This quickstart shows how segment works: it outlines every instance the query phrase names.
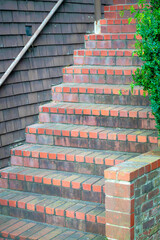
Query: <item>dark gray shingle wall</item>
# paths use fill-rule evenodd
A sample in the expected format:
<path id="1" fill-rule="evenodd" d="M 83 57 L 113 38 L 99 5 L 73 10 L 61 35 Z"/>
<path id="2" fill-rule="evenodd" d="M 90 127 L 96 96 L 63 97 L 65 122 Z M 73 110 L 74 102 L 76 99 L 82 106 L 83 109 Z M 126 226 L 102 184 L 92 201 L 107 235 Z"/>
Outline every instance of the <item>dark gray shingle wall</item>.
<path id="1" fill-rule="evenodd" d="M 0 168 L 6 166 L 9 159 L 11 147 L 24 141 L 25 137 L 25 132 L 24 130 L 26 126 L 38 121 L 38 107 L 40 104 L 51 100 L 51 85 L 62 82 L 62 67 L 73 64 L 73 49 L 84 48 L 84 34 L 93 31 L 94 13 L 94 0 L 65 0 L 55 15 L 50 21 L 32 46 L 0 89 Z M 53 0 L 1 0 L 0 9 L 0 77 L 3 74 L 29 39 L 25 31 L 25 25 L 31 25 L 33 34 L 38 27 L 57 1 Z M 107 0 L 102 0 L 102 8 Z"/>

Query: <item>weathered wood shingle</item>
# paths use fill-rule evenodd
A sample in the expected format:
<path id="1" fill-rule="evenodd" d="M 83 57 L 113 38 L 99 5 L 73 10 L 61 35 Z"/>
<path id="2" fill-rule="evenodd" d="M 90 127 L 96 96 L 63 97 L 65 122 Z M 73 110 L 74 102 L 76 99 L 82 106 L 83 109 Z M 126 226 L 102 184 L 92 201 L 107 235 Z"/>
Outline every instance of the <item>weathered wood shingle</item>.
<path id="1" fill-rule="evenodd" d="M 47 25 L 29 50 L 6 81 L 0 88 L 0 168 L 7 165 L 9 159 L 11 146 L 22 142 L 25 137 L 25 127 L 33 123 L 38 120 L 38 104 L 51 100 L 51 85 L 60 83 L 62 80 L 62 67 L 73 64 L 73 49 L 84 48 L 84 34 L 93 31 L 94 13 L 94 0 L 65 0 L 54 16 Z M 30 37 L 26 36 L 25 25 L 31 25 L 33 34 L 40 24 L 57 1 L 55 0 L 34 0 L 30 1 L 20 0 L 2 0 L 0 6 L 0 77 L 4 73 L 26 43 Z M 102 9 L 107 0 L 102 0 Z"/>

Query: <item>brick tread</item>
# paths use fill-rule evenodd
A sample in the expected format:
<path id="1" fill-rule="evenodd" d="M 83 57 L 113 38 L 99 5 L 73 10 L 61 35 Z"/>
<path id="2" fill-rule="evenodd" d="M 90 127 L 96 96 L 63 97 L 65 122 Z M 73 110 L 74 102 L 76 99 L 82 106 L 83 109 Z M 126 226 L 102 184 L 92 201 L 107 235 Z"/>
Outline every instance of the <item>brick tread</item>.
<path id="1" fill-rule="evenodd" d="M 130 3 L 128 4 L 117 4 L 113 6 L 105 6 L 104 9 L 104 17 L 105 19 L 103 20 L 108 19 L 115 19 L 113 20 L 118 19 L 118 20 L 122 19 L 125 19 L 131 17 L 131 15 L 129 9 L 132 5 L 134 6 L 134 7 L 136 10 L 140 8 L 139 7 L 138 4 L 134 2 L 133 5 L 130 1 Z M 119 11 L 124 11 L 124 14 L 122 18 L 119 13 L 121 12 Z"/>
<path id="2" fill-rule="evenodd" d="M 91 65 L 93 66 L 85 65 L 86 66 L 80 65 L 75 65 L 77 66 L 67 67 L 63 68 L 63 82 L 66 83 L 84 83 L 89 84 L 87 83 L 98 84 L 112 84 L 114 85 L 119 84 L 123 84 L 127 85 L 131 83 L 133 80 L 132 81 L 132 76 L 137 68 L 129 66 L 125 67 L 124 66 L 118 67 L 114 66 L 110 67 L 104 66 L 97 66 Z"/>
<path id="3" fill-rule="evenodd" d="M 75 65 L 86 65 L 91 64 L 89 65 L 112 66 L 116 66 L 114 65 L 121 66 L 125 66 L 123 65 L 130 66 L 132 65 L 135 66 L 139 65 L 138 66 L 142 65 L 142 61 L 138 58 L 136 54 L 133 57 L 132 55 L 134 51 L 134 49 L 109 49 L 110 50 L 103 49 L 103 44 L 100 46 L 96 48 L 98 49 L 92 49 L 90 48 L 89 50 L 85 49 L 77 50 L 74 51 L 74 61 Z"/>
<path id="4" fill-rule="evenodd" d="M 47 122 L 64 123 L 85 125 L 86 124 L 91 126 L 120 127 L 131 128 L 131 127 L 135 129 L 139 128 L 144 129 L 155 129 L 155 122 L 154 117 L 152 114 L 151 108 L 148 106 L 143 106 L 125 105 L 129 99 L 128 97 L 124 102 L 112 99 L 117 103 L 117 105 L 107 104 L 100 104 L 96 103 L 96 98 L 94 103 L 90 104 L 79 102 L 80 103 L 65 102 L 61 102 L 57 103 L 53 102 L 40 106 L 39 111 L 40 112 L 39 117 L 39 122 Z M 93 95 L 93 91 L 103 92 L 104 88 L 99 88 L 95 89 L 91 87 L 89 88 L 77 88 L 79 90 L 87 91 Z M 62 91 L 65 91 L 65 87 L 62 87 Z M 122 90 L 126 94 L 128 90 Z M 118 105 L 119 102 L 122 102 L 123 105 Z M 75 88 L 71 88 L 70 92 L 75 89 Z M 118 87 L 116 92 L 114 88 L 115 93 L 118 93 Z M 83 99 L 81 97 L 81 102 Z M 69 88 L 66 89 L 69 90 Z"/>
<path id="5" fill-rule="evenodd" d="M 87 33 L 84 37 L 86 42 L 87 41 L 102 41 L 106 40 L 104 41 L 109 40 L 135 40 L 135 35 L 136 34 L 124 33 L 120 33 L 122 34 L 116 33 L 103 33 L 99 34 L 91 34 L 87 35 Z M 136 37 L 136 38 L 140 39 L 138 38 L 142 38 L 140 37 Z"/>
<path id="6" fill-rule="evenodd" d="M 147 142 L 152 143 L 152 141 L 156 143 L 157 143 L 158 139 L 157 134 L 158 136 L 157 131 L 152 130 L 134 129 L 117 128 L 115 129 L 113 128 L 89 126 L 85 125 L 85 126 L 69 124 L 46 123 L 42 124 L 38 123 L 40 124 L 35 124 L 27 127 L 26 129 L 26 133 L 29 134 L 41 135 L 42 134 L 48 135 L 66 137 L 64 136 L 72 137 L 77 138 L 75 137 L 86 138 L 92 138 L 103 139 L 114 140 L 118 140 L 120 134 L 121 135 L 122 134 L 126 136 L 126 139 L 122 141 L 126 141 L 127 138 L 129 142 L 129 136 L 132 136 L 136 139 L 130 141 L 141 142 Z"/>
<path id="7" fill-rule="evenodd" d="M 81 240 L 85 239 L 102 240 L 106 238 L 101 235 L 93 234 L 66 228 L 67 227 L 61 227 L 55 226 L 50 224 L 40 223 L 26 219 L 15 218 L 10 216 L 0 215 L 0 234 L 1 240 L 8 239 L 8 240 L 13 239 L 19 239 L 23 240 L 28 239 L 33 240 L 37 239 L 42 240 L 46 239 L 47 240 L 51 239 L 56 240 L 64 240 L 62 239 L 69 240 Z"/>
<path id="8" fill-rule="evenodd" d="M 133 56 L 132 55 L 132 54 L 134 50 L 133 49 L 129 50 L 122 49 L 116 50 L 117 49 L 111 50 L 103 50 L 99 49 L 95 50 L 96 49 L 91 49 L 89 50 L 75 50 L 74 53 L 74 65 L 80 65 L 107 66 L 141 66 L 142 64 L 141 58 L 140 60 L 137 55 Z M 108 26 L 107 26 L 108 28 L 110 27 Z M 78 54 L 78 55 L 75 54 L 79 53 Z"/>
<path id="9" fill-rule="evenodd" d="M 76 82 L 66 83 L 61 84 L 58 86 L 53 86 L 52 89 L 52 100 L 55 102 L 62 102 L 66 103 L 67 102 L 78 103 L 80 104 L 89 102 L 92 104 L 106 104 L 107 108 L 109 104 L 112 108 L 117 107 L 113 105 L 119 105 L 140 106 L 149 106 L 149 99 L 148 95 L 144 92 L 142 88 L 137 86 L 133 89 L 132 93 L 130 85 L 124 84 L 116 84 L 118 85 L 110 84 L 102 84 L 98 83 L 97 85 L 96 81 L 105 81 L 105 75 L 101 75 L 93 77 L 88 75 L 87 79 L 87 83 L 84 84 L 84 82 L 80 83 Z M 86 75 L 82 75 L 78 76 L 75 75 L 75 81 L 82 80 L 86 81 Z M 115 77 L 120 77 L 118 76 L 113 76 L 112 80 L 110 81 L 116 81 Z M 66 75 L 66 78 L 71 79 L 70 75 Z M 93 80 L 95 83 L 88 83 Z M 144 97 L 144 94 L 146 94 L 146 97 Z"/>
<path id="10" fill-rule="evenodd" d="M 113 84 L 91 84 L 87 83 L 83 84 L 83 83 L 80 85 L 75 83 L 71 83 L 68 85 L 67 83 L 63 83 L 57 86 L 53 86 L 52 89 L 57 89 L 57 92 L 62 92 L 61 88 L 65 88 L 65 91 L 63 92 L 70 92 L 70 89 L 74 87 L 75 88 L 92 88 L 98 91 L 99 88 L 103 94 L 104 92 L 105 94 L 106 89 L 114 89 L 123 90 L 124 87 L 124 90 L 130 90 L 131 88 L 130 86 L 121 84 L 111 85 Z M 142 87 L 138 86 L 135 86 L 134 89 L 138 91 L 138 90 L 140 91 L 141 90 L 140 94 L 143 95 Z M 82 92 L 83 93 L 84 93 L 84 89 Z M 78 91 L 81 92 L 80 90 Z M 85 92 L 88 93 L 90 92 Z M 95 92 L 96 94 L 96 91 Z"/>
<path id="11" fill-rule="evenodd" d="M 131 49 L 135 50 L 135 45 L 136 41 L 134 35 L 135 34 L 122 34 L 118 33 L 116 34 L 106 34 L 88 35 L 85 36 L 85 46 L 86 50 L 88 50 L 87 54 L 91 54 L 90 49 L 93 49 L 97 51 L 97 52 L 94 52 L 92 50 L 92 54 L 100 54 L 103 56 L 109 56 L 115 54 L 115 55 L 120 54 L 122 55 L 120 51 L 114 53 L 113 51 L 118 50 L 116 49 L 122 50 L 122 48 L 125 52 L 124 51 L 123 55 L 127 54 L 128 54 L 126 50 L 127 49 L 131 50 Z M 140 39 L 140 37 L 135 37 L 138 39 Z M 97 53 L 101 50 L 103 50 L 99 53 Z"/>
<path id="12" fill-rule="evenodd" d="M 84 65 L 86 66 L 80 65 L 74 65 L 76 66 L 67 67 L 63 68 L 63 74 L 72 74 L 77 75 L 82 74 L 89 75 L 96 75 L 96 74 L 104 76 L 103 75 L 113 76 L 111 75 L 122 76 L 120 75 L 128 76 L 132 76 L 136 69 L 136 67 L 130 66 L 111 66 L 113 67 L 106 66 L 102 66 Z"/>
<path id="13" fill-rule="evenodd" d="M 127 21 L 127 19 L 125 24 L 112 24 L 112 22 L 114 21 L 110 20 L 110 22 L 111 24 L 107 24 L 107 20 L 104 20 L 100 21 L 101 34 L 102 33 L 109 33 L 126 34 L 130 34 L 128 33 L 132 34 L 136 32 L 136 24 L 132 24 L 128 25 Z M 105 15 L 107 19 L 111 19 L 111 18 L 117 19 L 117 23 L 122 21 L 123 23 L 123 20 L 119 19 L 118 18 L 119 13 L 115 12 L 111 13 L 109 13 L 110 16 L 111 14 L 111 17 L 107 16 L 108 14 L 108 13 L 105 14 Z"/>
<path id="14" fill-rule="evenodd" d="M 61 146 L 91 149 L 104 150 L 123 151 L 128 152 L 132 152 L 143 153 L 157 147 L 158 139 L 157 135 L 158 135 L 156 130 L 133 129 L 121 128 L 91 126 L 87 125 L 83 125 L 52 123 L 45 123 L 41 124 L 36 124 L 26 127 L 26 143 L 31 143 L 36 144 Z"/>
<path id="15" fill-rule="evenodd" d="M 128 25 L 128 19 L 126 18 L 120 19 L 122 18 L 118 19 L 110 19 L 106 18 L 108 19 L 102 19 L 99 21 L 100 25 L 119 25 L 123 24 L 124 25 Z M 133 25 L 134 24 L 135 26 L 136 23 L 134 19 L 133 19 L 130 24 Z M 114 10 L 113 13 L 115 13 Z"/>
<path id="16" fill-rule="evenodd" d="M 144 93 L 145 94 L 142 87 L 136 86 L 134 87 L 133 92 L 132 94 L 130 85 L 118 84 L 115 85 L 111 84 L 104 84 L 82 83 L 81 84 L 75 83 L 64 83 L 57 86 L 53 86 L 52 88 L 52 92 L 63 93 L 70 93 L 74 94 L 78 93 L 85 94 L 98 94 L 119 95 L 117 96 L 124 95 L 130 95 L 137 96 L 139 95 L 144 97 Z M 146 95 L 147 97 L 147 94 Z"/>
<path id="17" fill-rule="evenodd" d="M 133 52 L 134 52 L 134 49 L 108 49 L 110 50 L 102 49 L 91 49 L 91 47 L 88 51 L 87 49 L 74 50 L 74 55 L 75 57 L 80 56 L 90 56 L 95 57 L 99 56 L 104 57 L 108 57 L 113 56 L 122 57 L 124 56 L 131 57 Z"/>
<path id="18" fill-rule="evenodd" d="M 135 157 L 139 154 L 135 153 L 130 153 L 126 152 L 112 151 L 108 150 L 108 151 L 97 150 L 91 149 L 93 150 L 75 148 L 67 147 L 47 146 L 36 144 L 37 145 L 31 144 L 25 144 L 22 146 L 17 147 L 13 149 L 12 148 L 11 155 L 12 153 L 11 164 L 14 165 L 24 166 L 27 167 L 44 168 L 43 163 L 44 159 L 48 159 L 48 161 L 55 160 L 63 162 L 65 161 L 68 162 L 79 163 L 82 165 L 83 163 L 87 163 L 90 165 L 94 164 L 97 165 L 112 166 Z M 36 165 L 37 164 L 33 164 L 34 160 L 38 160 L 39 158 L 40 163 Z M 32 158 L 32 162 L 28 161 L 27 162 L 28 158 Z M 22 157 L 24 158 L 17 158 L 12 156 Z M 92 157 L 89 155 L 93 154 L 94 156 Z M 67 167 L 65 171 L 68 171 Z M 51 167 L 50 164 L 49 167 Z"/>
<path id="19" fill-rule="evenodd" d="M 149 118 L 153 119 L 154 117 L 151 112 L 151 108 L 148 106 L 139 106 L 125 105 L 121 105 L 101 104 L 97 104 L 77 103 L 72 103 L 66 102 L 68 103 L 62 102 L 56 103 L 52 102 L 44 105 L 42 105 L 40 107 L 40 112 L 58 113 L 61 114 L 75 114 L 96 115 L 109 116 L 114 116 L 116 115 L 112 115 L 111 111 L 116 111 L 117 109 L 117 113 L 116 116 L 121 115 L 119 111 L 127 109 L 126 110 L 128 113 L 123 117 L 130 117 L 130 112 L 134 112 L 133 111 L 137 113 L 134 117 L 138 118 Z M 108 110 L 108 114 L 103 113 L 104 110 Z M 91 110 L 90 112 L 86 112 L 85 114 L 85 109 L 87 110 Z M 93 112 L 98 111 L 95 113 Z"/>
<path id="20" fill-rule="evenodd" d="M 86 68 L 90 70 L 91 69 L 92 71 L 92 69 L 98 72 L 99 69 L 108 70 L 114 70 L 112 71 L 119 70 L 134 70 L 132 71 L 136 70 L 136 67 L 132 66 L 121 66 L 123 67 L 115 66 L 110 67 L 108 66 L 100 66 L 102 67 L 96 66 L 87 65 L 85 66 L 80 66 L 82 65 L 77 66 L 73 65 L 74 66 L 68 66 L 63 68 L 63 73 L 66 73 L 67 73 L 67 70 L 69 71 L 68 73 L 73 73 L 74 70 L 76 69 L 76 70 L 77 71 L 77 69 L 79 69 L 82 71 L 82 69 Z M 80 72 L 75 72 L 76 73 L 78 74 Z M 72 70 L 73 68 L 73 71 Z M 66 72 L 65 71 L 66 69 Z"/>
<path id="21" fill-rule="evenodd" d="M 131 88 L 130 85 L 118 84 L 115 85 L 111 84 L 99 84 L 81 83 L 81 85 L 80 85 L 76 83 L 71 83 L 68 85 L 67 83 L 63 83 L 57 86 L 53 86 L 52 89 L 53 93 L 55 88 L 56 93 L 57 92 L 66 92 L 66 93 L 70 92 L 75 93 L 73 92 L 85 93 L 89 94 L 90 92 L 86 90 L 86 92 L 84 89 L 90 88 L 94 89 L 94 93 L 97 93 L 98 90 L 101 91 L 100 94 L 104 94 L 106 92 L 107 92 L 106 94 L 114 94 L 113 90 L 115 89 L 118 90 L 116 89 L 123 91 L 127 90 L 131 92 Z M 140 94 L 142 96 L 144 95 L 144 91 L 142 90 L 143 88 L 139 86 L 135 86 L 134 89 L 135 90 L 139 92 L 137 93 L 136 93 L 136 95 Z M 112 92 L 106 91 L 111 88 Z M 79 88 L 83 88 L 83 90 L 79 90 Z M 135 93 L 133 91 L 133 94 L 135 94 Z M 64 88 L 66 89 L 61 89 Z M 74 88 L 73 90 L 71 89 Z M 76 87 L 77 89 L 75 89 Z M 76 90 L 78 89 L 78 91 Z"/>
<path id="22" fill-rule="evenodd" d="M 105 208 L 104 204 L 90 202 L 78 200 L 73 200 L 64 198 L 38 194 L 37 193 L 23 192 L 7 189 L 2 189 L 4 190 L 0 192 L 0 207 L 6 206 L 9 207 L 13 208 L 24 209 L 27 211 L 31 211 L 35 213 L 45 213 L 45 215 L 52 215 L 59 216 L 67 218 L 78 219 L 83 220 L 87 222 L 92 222 L 99 223 L 105 225 Z"/>
<path id="23" fill-rule="evenodd" d="M 105 6 L 104 8 L 104 12 L 109 12 L 114 10 L 115 12 L 116 10 L 119 11 L 126 10 L 130 9 L 131 6 L 134 6 L 135 9 L 139 9 L 138 4 L 136 3 L 129 4 L 131 3 L 127 4 L 123 4 L 119 3 L 121 4 L 116 4 L 109 6 Z"/>
<path id="24" fill-rule="evenodd" d="M 83 174 L 61 171 L 54 170 L 33 168 L 18 166 L 13 166 L 0 170 L 0 173 L 1 179 L 17 180 L 19 181 L 37 183 L 47 185 L 57 186 L 60 188 L 74 189 L 78 189 L 81 191 L 88 191 L 99 192 L 104 193 L 104 177 L 100 176 Z M 12 184 L 8 184 L 8 188 L 12 188 Z M 90 156 L 93 156 L 93 152 L 92 155 Z"/>
<path id="25" fill-rule="evenodd" d="M 130 85 L 116 84 L 117 85 L 105 84 L 94 84 L 84 83 L 86 84 L 80 83 L 82 84 L 70 83 L 69 85 L 66 83 L 64 83 L 57 86 L 52 87 L 52 92 L 61 92 L 70 93 L 68 92 L 75 93 L 84 93 L 91 94 L 95 93 L 102 94 L 114 94 L 119 95 L 119 91 L 121 91 L 122 95 L 131 95 L 131 89 Z M 133 91 L 133 95 L 139 95 L 143 96 L 144 92 L 142 88 L 143 87 L 135 86 Z M 126 91 L 128 92 L 125 92 Z"/>

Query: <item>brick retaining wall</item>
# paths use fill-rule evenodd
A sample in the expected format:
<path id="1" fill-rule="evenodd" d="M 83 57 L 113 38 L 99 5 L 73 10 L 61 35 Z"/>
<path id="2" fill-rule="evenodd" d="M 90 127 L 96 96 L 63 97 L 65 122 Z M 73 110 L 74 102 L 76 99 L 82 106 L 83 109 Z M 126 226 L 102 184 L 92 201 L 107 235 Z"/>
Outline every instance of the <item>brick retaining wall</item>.
<path id="1" fill-rule="evenodd" d="M 105 170 L 106 188 L 105 192 L 106 196 L 106 235 L 108 239 L 121 240 L 156 240 L 160 239 L 160 203 L 159 205 L 160 197 L 160 148 L 153 151 L 143 154 L 126 162 L 120 164 L 114 167 Z"/>

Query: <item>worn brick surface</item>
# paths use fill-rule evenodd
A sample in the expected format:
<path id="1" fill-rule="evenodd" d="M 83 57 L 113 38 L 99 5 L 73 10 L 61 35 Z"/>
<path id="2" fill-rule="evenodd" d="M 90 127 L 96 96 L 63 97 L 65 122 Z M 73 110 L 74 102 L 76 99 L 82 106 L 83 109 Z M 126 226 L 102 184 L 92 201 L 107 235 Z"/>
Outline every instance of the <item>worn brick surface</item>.
<path id="1" fill-rule="evenodd" d="M 145 238 L 157 240 L 159 224 L 159 151 L 146 154 L 147 151 L 152 151 L 158 144 L 158 136 L 155 126 L 155 120 L 150 107 L 149 96 L 141 87 L 135 87 L 132 92 L 130 86 L 134 72 L 142 63 L 136 55 L 132 57 L 136 38 L 141 41 L 141 37 L 135 37 L 136 24 L 133 19 L 129 26 L 127 18 L 131 4 L 138 8 L 135 0 L 119 0 L 108 1 L 104 10 L 106 18 L 99 21 L 101 34 L 88 34 L 84 35 L 85 45 L 85 50 L 81 43 L 85 30 L 82 26 L 84 22 L 93 23 L 93 1 L 89 0 L 84 5 L 88 7 L 83 15 L 82 3 L 67 2 L 60 8 L 56 18 L 51 21 L 40 38 L 35 42 L 36 46 L 17 67 L 16 71 L 23 70 L 20 79 L 13 73 L 12 85 L 7 82 L 3 89 L 1 97 L 3 101 L 0 111 L 1 132 L 0 146 L 2 146 L 1 157 L 4 158 L 6 149 L 3 147 L 18 139 L 22 139 L 22 129 L 27 125 L 25 133 L 26 143 L 11 150 L 11 167 L 0 170 L 0 213 L 19 218 L 9 220 L 3 216 L 4 223 L 0 223 L 0 237 L 11 239 L 101 239 L 106 235 L 108 239 L 123 240 L 140 240 Z M 22 19 L 26 17 L 29 10 L 37 16 L 34 21 L 42 21 L 42 8 L 46 15 L 50 8 L 47 4 L 51 1 L 47 0 L 42 4 L 25 3 L 16 5 L 16 1 L 7 9 L 7 1 L 2 6 L 2 20 L 13 18 L 13 23 L 17 18 L 22 24 Z M 52 101 L 39 106 L 39 121 L 33 125 L 32 116 L 38 113 L 38 106 L 36 102 L 45 102 L 49 101 L 48 84 L 53 84 L 54 79 L 56 83 L 51 87 Z M 19 38 L 12 43 L 22 47 L 22 39 L 26 42 L 27 38 Z M 7 65 L 4 51 L 2 48 L 3 64 Z M 5 37 L 4 46 L 9 48 L 9 41 Z M 123 18 L 118 17 L 121 10 L 125 10 Z M 21 15 L 18 19 L 18 9 L 21 5 Z M 63 67 L 63 83 L 58 85 L 61 81 L 62 74 L 61 67 Z M 81 44 L 81 50 L 77 50 L 77 43 Z M 33 65 L 34 71 L 26 72 Z M 31 62 L 35 53 L 37 57 L 35 61 Z M 72 20 L 66 17 L 72 13 Z M 73 46 L 75 47 L 73 59 L 72 58 Z M 28 17 L 26 22 L 33 22 Z M 16 133 L 17 125 L 20 132 Z M 64 68 L 66 60 L 68 66 Z M 78 32 L 80 39 L 76 37 Z M 106 184 L 103 177 L 107 179 Z M 29 54 L 32 55 L 29 61 Z M 9 119 L 14 121 L 9 123 Z M 51 28 L 53 24 L 55 29 Z M 74 65 L 70 66 L 73 61 Z"/>
<path id="2" fill-rule="evenodd" d="M 119 129 L 111 128 L 98 127 L 90 126 L 90 127 L 78 125 L 69 124 L 65 124 L 55 123 L 54 125 L 51 123 L 46 123 L 42 124 L 37 124 L 30 126 L 26 128 L 26 139 L 27 143 L 35 143 L 49 145 L 53 145 L 71 147 L 76 147 L 87 148 L 91 149 L 94 148 L 98 150 L 107 150 L 111 149 L 112 144 L 112 150 L 118 151 L 134 152 L 138 152 L 142 153 L 148 151 L 146 150 L 151 150 L 157 146 L 158 141 L 157 132 L 153 130 L 133 129 L 129 129 L 117 128 Z M 76 128 L 77 134 L 73 136 L 72 133 Z M 119 136 L 120 138 L 122 133 L 125 136 L 119 140 Z M 42 129 L 43 134 L 39 134 L 40 129 Z M 34 134 L 30 133 L 31 130 L 34 131 Z M 107 139 L 107 142 L 103 141 Z"/>
<path id="3" fill-rule="evenodd" d="M 11 167 L 10 171 L 16 171 L 14 180 L 10 177 L 11 175 L 8 169 L 7 173 L 9 186 L 8 188 L 16 190 L 24 191 L 28 191 L 35 192 L 43 194 L 54 195 L 58 194 L 58 196 L 71 198 L 72 199 L 82 199 L 87 201 L 91 201 L 90 195 L 91 193 L 93 198 L 92 202 L 93 201 L 98 202 L 103 202 L 104 196 L 104 178 L 100 176 L 96 176 L 90 175 L 66 172 L 59 171 L 53 170 L 48 170 L 44 171 L 43 169 L 16 167 Z M 5 169 L 1 173 L 1 178 L 3 181 L 3 176 L 5 176 Z M 32 204 L 27 203 L 27 206 L 32 208 Z M 46 184 L 48 188 L 48 191 L 46 191 Z M 11 199 L 15 201 L 17 200 Z M 58 193 L 59 190 L 59 195 Z"/>
<path id="4" fill-rule="evenodd" d="M 70 230 L 67 228 L 57 227 L 48 224 L 48 225 L 41 223 L 35 222 L 28 220 L 23 220 L 16 218 L 0 215 L 1 222 L 3 223 L 0 227 L 1 228 L 0 239 L 19 239 L 23 240 L 28 239 L 53 239 L 58 240 L 67 239 L 71 239 L 75 240 L 79 238 L 83 237 L 83 239 L 100 239 L 98 238 L 99 236 L 101 240 L 105 238 L 96 234 L 90 234 L 86 232 L 83 232 L 75 230 Z"/>
<path id="5" fill-rule="evenodd" d="M 72 148 L 56 147 L 52 146 L 48 147 L 41 145 L 34 145 L 30 144 L 32 145 L 27 145 L 24 151 L 20 152 L 15 149 L 12 150 L 12 154 L 11 161 L 12 165 L 18 165 L 14 158 L 21 158 L 21 166 L 25 166 L 25 152 L 27 152 L 30 163 L 27 167 L 32 167 L 37 168 L 57 170 L 64 171 L 84 173 L 89 174 L 104 175 L 104 169 L 111 166 L 127 160 L 136 156 L 136 153 L 131 153 L 108 151 L 104 151 L 81 149 L 83 150 Z M 35 176 L 36 182 L 42 182 L 42 175 L 45 174 L 45 169 L 41 176 Z M 18 180 L 24 179 L 23 174 L 18 173 Z M 8 176 L 6 172 L 2 171 L 3 178 Z M 38 167 L 34 162 L 39 162 Z M 93 152 L 95 155 L 91 155 Z M 11 171 L 11 168 L 8 169 Z"/>
<path id="6" fill-rule="evenodd" d="M 89 226 L 89 223 L 97 223 L 103 231 L 99 232 L 98 230 L 94 231 L 94 229 L 90 232 L 100 233 L 104 233 L 105 223 L 105 212 L 104 205 L 95 203 L 86 202 L 78 200 L 70 201 L 69 199 L 61 198 L 50 196 L 36 194 L 32 194 L 28 192 L 24 192 L 7 190 L 0 194 L 0 209 L 5 208 L 8 213 L 12 216 L 12 211 L 17 217 L 21 217 L 30 213 L 30 219 L 32 219 L 32 214 L 34 214 L 33 220 L 38 218 L 42 212 L 45 217 L 41 218 L 41 221 L 54 225 L 57 221 L 58 226 L 67 226 L 67 223 L 71 217 L 71 219 L 75 218 L 79 223 L 74 229 L 82 229 L 79 227 L 80 221 L 81 220 L 88 222 L 88 226 L 91 230 L 91 226 Z M 16 203 L 13 207 L 10 203 L 9 199 L 13 198 L 13 195 L 18 197 L 14 199 Z M 27 227 L 24 222 L 19 223 L 26 226 L 22 226 L 25 231 L 25 227 Z M 17 232 L 21 232 L 21 231 L 18 226 Z M 5 237 L 8 234 L 9 230 L 7 230 Z M 63 221 L 59 220 L 63 217 Z M 4 225 L 0 225 L 2 229 Z M 23 211 L 20 212 L 20 209 L 23 209 Z M 16 228 L 13 227 L 13 230 L 16 230 Z"/>

